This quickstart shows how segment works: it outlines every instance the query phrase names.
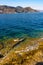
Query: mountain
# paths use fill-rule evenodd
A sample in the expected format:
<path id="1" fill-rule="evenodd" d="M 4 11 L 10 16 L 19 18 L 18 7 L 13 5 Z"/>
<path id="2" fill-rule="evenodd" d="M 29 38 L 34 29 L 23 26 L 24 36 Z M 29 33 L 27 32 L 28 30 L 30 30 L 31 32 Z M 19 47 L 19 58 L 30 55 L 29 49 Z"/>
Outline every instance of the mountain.
<path id="1" fill-rule="evenodd" d="M 3 13 L 17 13 L 28 12 L 38 12 L 38 11 L 33 9 L 30 7 L 26 7 L 24 8 L 20 6 L 15 7 L 7 6 L 3 5 L 2 7 L 0 4 L 0 11 L 1 15 Z"/>

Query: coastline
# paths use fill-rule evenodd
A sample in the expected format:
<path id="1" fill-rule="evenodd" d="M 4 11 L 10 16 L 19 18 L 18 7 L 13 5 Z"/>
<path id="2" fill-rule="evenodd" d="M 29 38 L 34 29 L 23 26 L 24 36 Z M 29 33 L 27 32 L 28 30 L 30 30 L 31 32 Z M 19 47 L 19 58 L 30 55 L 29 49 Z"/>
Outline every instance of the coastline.
<path id="1" fill-rule="evenodd" d="M 1 14 L 6 13 L 18 13 L 29 12 L 38 12 L 38 11 L 30 7 L 23 7 L 19 6 L 15 7 L 7 6 L 2 5 L 1 7 L 0 5 L 0 12 Z"/>
<path id="2" fill-rule="evenodd" d="M 40 15 L 38 18 L 39 13 L 37 14 L 27 14 L 29 15 L 26 14 L 25 18 L 22 13 L 22 16 L 21 15 L 17 16 L 19 15 L 15 16 L 16 15 L 12 16 L 11 14 L 11 18 L 8 14 L 8 16 L 4 15 L 6 16 L 3 15 L 0 20 L 1 22 L 1 26 L 0 29 L 1 31 L 0 36 L 1 34 L 0 41 L 0 65 L 36 65 L 38 61 L 39 63 L 40 61 L 43 62 L 43 31 L 41 26 L 42 26 L 43 26 L 43 25 L 41 25 L 42 22 L 40 24 Z M 2 17 L 4 17 L 3 19 L 2 21 Z M 5 23 L 3 24 L 2 25 L 2 22 Z M 34 15 L 33 17 L 31 16 Z M 4 25 L 5 25 L 5 27 L 3 26 Z M 23 16 L 23 18 L 21 17 Z M 35 16 L 36 15 L 38 16 Z M 29 18 L 26 18 L 27 17 Z"/>

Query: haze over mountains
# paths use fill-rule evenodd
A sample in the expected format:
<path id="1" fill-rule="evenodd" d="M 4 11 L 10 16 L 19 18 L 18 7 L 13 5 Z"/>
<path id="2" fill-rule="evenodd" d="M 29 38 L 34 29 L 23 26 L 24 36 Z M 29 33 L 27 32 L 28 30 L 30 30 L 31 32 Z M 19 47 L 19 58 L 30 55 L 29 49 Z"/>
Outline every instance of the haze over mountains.
<path id="1" fill-rule="evenodd" d="M 24 8 L 20 6 L 14 7 L 2 5 L 2 7 L 0 4 L 0 13 L 17 13 L 28 12 L 39 12 L 37 10 L 33 9 L 30 7 L 26 7 Z"/>

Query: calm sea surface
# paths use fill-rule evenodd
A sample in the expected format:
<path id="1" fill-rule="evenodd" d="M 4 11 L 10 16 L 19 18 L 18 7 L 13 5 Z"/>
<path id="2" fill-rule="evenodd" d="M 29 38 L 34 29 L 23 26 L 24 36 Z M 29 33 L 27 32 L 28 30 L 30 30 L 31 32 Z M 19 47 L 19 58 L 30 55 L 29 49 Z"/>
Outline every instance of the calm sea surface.
<path id="1" fill-rule="evenodd" d="M 6 37 L 10 37 L 8 38 L 13 37 L 22 37 L 26 35 L 31 37 L 35 37 L 33 38 L 38 37 L 43 37 L 43 13 L 39 12 L 41 13 L 38 12 L 36 13 L 23 13 L 9 14 L 0 14 L 0 38 Z"/>

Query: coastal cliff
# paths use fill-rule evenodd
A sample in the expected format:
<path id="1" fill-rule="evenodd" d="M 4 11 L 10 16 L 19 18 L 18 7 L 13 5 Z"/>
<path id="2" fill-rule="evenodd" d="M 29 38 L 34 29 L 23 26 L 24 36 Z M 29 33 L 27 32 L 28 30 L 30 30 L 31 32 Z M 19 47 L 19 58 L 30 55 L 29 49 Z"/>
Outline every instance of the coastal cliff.
<path id="1" fill-rule="evenodd" d="M 1 6 L 0 7 L 0 12 L 1 14 L 6 13 L 17 13 L 28 12 L 38 12 L 38 11 L 33 9 L 30 7 L 26 7 L 24 8 L 20 6 L 15 7 L 7 6 L 3 6 L 5 5 Z"/>

